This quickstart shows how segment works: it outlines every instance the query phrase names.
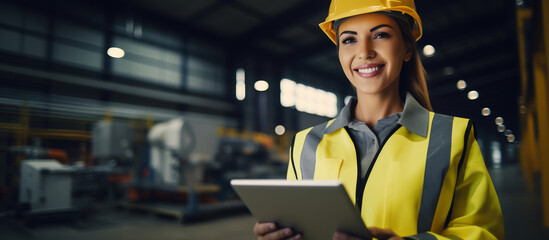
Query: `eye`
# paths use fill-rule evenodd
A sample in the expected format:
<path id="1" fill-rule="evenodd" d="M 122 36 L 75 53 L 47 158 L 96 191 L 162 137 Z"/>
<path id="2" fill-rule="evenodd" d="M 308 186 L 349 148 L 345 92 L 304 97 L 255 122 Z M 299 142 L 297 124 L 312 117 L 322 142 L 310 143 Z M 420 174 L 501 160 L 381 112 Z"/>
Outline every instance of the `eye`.
<path id="1" fill-rule="evenodd" d="M 347 44 L 351 43 L 356 42 L 356 39 L 352 37 L 346 37 L 348 38 L 343 38 L 341 42 L 343 44 Z"/>
<path id="2" fill-rule="evenodd" d="M 374 35 L 374 39 L 383 38 L 387 38 L 391 37 L 391 35 L 385 32 L 381 32 L 379 33 L 378 33 Z"/>

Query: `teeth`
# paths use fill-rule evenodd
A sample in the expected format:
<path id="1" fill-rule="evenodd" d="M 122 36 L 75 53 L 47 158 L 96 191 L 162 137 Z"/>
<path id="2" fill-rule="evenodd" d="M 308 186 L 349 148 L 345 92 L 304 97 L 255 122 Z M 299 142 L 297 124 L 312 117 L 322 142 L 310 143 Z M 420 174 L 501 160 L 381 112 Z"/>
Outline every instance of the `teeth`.
<path id="1" fill-rule="evenodd" d="M 370 68 L 358 69 L 359 74 L 360 73 L 371 73 L 380 69 L 381 67 L 379 66 L 377 67 Z"/>

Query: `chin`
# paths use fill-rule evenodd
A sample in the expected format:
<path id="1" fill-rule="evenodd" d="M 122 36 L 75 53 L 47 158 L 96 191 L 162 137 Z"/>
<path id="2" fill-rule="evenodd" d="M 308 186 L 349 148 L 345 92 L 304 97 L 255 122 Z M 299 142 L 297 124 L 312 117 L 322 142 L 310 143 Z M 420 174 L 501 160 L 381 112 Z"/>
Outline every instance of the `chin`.
<path id="1" fill-rule="evenodd" d="M 357 94 L 361 94 L 374 95 L 385 93 L 388 93 L 393 90 L 389 88 L 391 87 L 389 86 L 384 86 L 386 87 L 380 86 L 374 86 L 376 87 L 370 86 L 354 86 L 357 92 Z M 398 88 L 396 90 L 398 93 Z"/>
<path id="2" fill-rule="evenodd" d="M 357 92 L 357 94 L 377 94 L 382 92 L 382 91 L 378 89 L 364 88 L 356 88 Z"/>

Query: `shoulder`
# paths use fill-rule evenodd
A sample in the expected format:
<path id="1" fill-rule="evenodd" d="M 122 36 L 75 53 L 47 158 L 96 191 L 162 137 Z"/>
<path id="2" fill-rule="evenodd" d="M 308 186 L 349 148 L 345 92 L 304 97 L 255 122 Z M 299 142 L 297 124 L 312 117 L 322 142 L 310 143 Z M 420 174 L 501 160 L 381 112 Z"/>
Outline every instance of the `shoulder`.
<path id="1" fill-rule="evenodd" d="M 330 119 L 332 120 L 329 120 L 303 130 L 298 131 L 294 137 L 294 141 L 299 140 L 304 141 L 307 136 L 318 138 L 322 138 L 322 137 L 325 133 L 326 130 L 335 119 Z"/>
<path id="2" fill-rule="evenodd" d="M 459 134 L 467 135 L 473 129 L 474 125 L 473 121 L 471 119 L 462 117 L 443 114 L 440 113 L 430 112 L 432 117 L 431 119 L 431 123 L 433 127 L 433 130 L 439 128 L 440 122 L 446 122 L 446 127 L 451 127 L 454 134 L 458 133 Z"/>
<path id="3" fill-rule="evenodd" d="M 466 118 L 457 116 L 450 115 L 434 112 L 430 111 L 431 121 L 432 121 L 436 118 L 448 119 L 449 120 L 455 123 L 464 124 L 462 123 L 468 124 L 466 123 L 471 122 L 471 119 Z"/>

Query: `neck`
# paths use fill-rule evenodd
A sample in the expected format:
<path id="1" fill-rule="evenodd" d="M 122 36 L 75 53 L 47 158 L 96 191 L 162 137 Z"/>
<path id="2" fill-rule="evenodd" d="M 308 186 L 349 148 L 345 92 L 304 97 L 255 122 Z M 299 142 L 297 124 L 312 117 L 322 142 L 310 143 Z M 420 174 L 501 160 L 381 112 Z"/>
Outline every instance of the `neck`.
<path id="1" fill-rule="evenodd" d="M 365 94 L 357 93 L 358 102 L 355 108 L 354 114 L 356 119 L 365 123 L 372 129 L 376 126 L 377 121 L 395 113 L 402 112 L 404 104 L 400 97 L 398 90 L 394 91 L 380 93 L 376 94 Z"/>

